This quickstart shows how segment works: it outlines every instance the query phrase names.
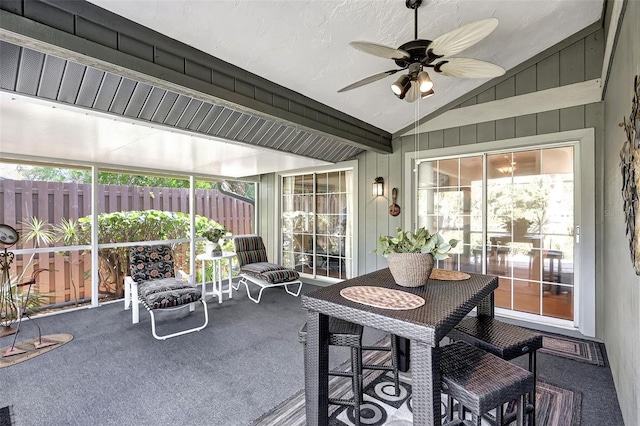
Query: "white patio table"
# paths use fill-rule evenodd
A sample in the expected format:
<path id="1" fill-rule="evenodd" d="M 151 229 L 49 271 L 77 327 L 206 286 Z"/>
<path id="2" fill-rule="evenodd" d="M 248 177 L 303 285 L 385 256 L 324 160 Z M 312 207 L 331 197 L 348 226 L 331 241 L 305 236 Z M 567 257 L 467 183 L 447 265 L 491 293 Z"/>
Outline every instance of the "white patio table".
<path id="1" fill-rule="evenodd" d="M 202 261 L 202 296 L 203 298 L 208 295 L 214 296 L 218 298 L 218 303 L 222 303 L 223 299 L 223 294 L 227 294 L 231 300 L 232 298 L 232 264 L 233 260 L 236 256 L 236 252 L 223 252 L 217 256 L 212 256 L 208 254 L 200 254 L 196 256 L 196 259 Z M 206 264 L 208 261 L 212 262 L 212 291 L 207 293 L 206 289 L 207 281 Z M 227 289 L 223 289 L 222 266 L 222 260 L 228 259 L 228 266 Z"/>

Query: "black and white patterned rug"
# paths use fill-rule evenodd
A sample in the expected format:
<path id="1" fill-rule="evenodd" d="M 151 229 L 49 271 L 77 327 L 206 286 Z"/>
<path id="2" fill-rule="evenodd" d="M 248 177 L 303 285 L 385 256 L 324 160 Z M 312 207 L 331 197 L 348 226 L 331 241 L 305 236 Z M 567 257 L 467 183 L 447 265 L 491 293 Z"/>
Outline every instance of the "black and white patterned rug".
<path id="1" fill-rule="evenodd" d="M 13 421 L 12 410 L 11 406 L 7 406 L 3 407 L 0 407 L 0 426 L 11 426 L 14 424 Z"/>
<path id="2" fill-rule="evenodd" d="M 411 393 L 411 373 L 401 373 L 401 386 L 400 395 L 396 397 L 392 377 L 388 372 L 365 370 L 364 385 L 364 402 L 361 406 L 361 425 L 384 425 L 394 421 L 405 420 L 409 425 L 412 420 Z M 547 426 L 574 426 L 580 423 L 581 394 L 543 382 L 537 381 L 536 424 Z M 253 426 L 305 426 L 305 412 L 304 391 L 303 389 L 255 421 Z M 329 406 L 330 425 L 338 426 L 353 425 L 353 407 Z M 351 383 L 349 378 L 331 377 L 329 386 L 332 397 L 351 398 Z M 378 364 L 388 362 L 389 353 L 369 352 L 364 355 L 364 364 Z M 443 396 L 442 414 L 444 420 L 446 397 Z M 348 370 L 348 362 L 339 367 Z M 492 424 L 483 420 L 483 426 Z"/>

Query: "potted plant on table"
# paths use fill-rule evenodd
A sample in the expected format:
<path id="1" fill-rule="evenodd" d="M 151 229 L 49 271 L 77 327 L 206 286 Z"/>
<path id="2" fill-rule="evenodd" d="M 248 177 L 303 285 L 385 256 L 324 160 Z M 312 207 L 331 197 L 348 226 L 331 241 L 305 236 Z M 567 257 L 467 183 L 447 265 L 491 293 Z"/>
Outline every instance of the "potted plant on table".
<path id="1" fill-rule="evenodd" d="M 447 253 L 460 242 L 453 238 L 447 243 L 438 232 L 432 233 L 422 226 L 414 232 L 404 231 L 399 227 L 396 236 L 379 236 L 378 245 L 374 252 L 388 258 L 389 268 L 397 284 L 407 287 L 418 287 L 426 284 L 434 266 L 434 260 L 441 260 L 449 257 Z"/>
<path id="2" fill-rule="evenodd" d="M 223 227 L 219 228 L 215 227 L 211 227 L 203 232 L 202 231 L 202 236 L 208 240 L 205 247 L 205 252 L 212 256 L 220 255 L 222 253 L 220 240 L 227 235 L 228 231 L 227 229 Z"/>

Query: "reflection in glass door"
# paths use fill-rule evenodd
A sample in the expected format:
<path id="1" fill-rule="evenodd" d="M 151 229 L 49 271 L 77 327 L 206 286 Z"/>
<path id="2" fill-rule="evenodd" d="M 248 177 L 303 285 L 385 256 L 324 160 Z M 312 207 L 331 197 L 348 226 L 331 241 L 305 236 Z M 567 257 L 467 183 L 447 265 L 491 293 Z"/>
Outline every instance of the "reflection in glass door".
<path id="1" fill-rule="evenodd" d="M 282 177 L 282 257 L 284 265 L 295 269 L 314 278 L 323 278 L 346 279 L 352 276 L 353 224 L 352 210 L 353 194 L 353 170 L 334 171 Z"/>
<path id="2" fill-rule="evenodd" d="M 495 293 L 496 307 L 573 321 L 574 317 L 574 204 L 574 150 L 572 146 L 497 153 L 451 159 L 419 162 L 418 167 L 418 225 L 440 231 L 445 238 L 458 238 L 461 243 L 450 258 L 442 262 L 438 267 L 499 275 L 500 284 Z"/>

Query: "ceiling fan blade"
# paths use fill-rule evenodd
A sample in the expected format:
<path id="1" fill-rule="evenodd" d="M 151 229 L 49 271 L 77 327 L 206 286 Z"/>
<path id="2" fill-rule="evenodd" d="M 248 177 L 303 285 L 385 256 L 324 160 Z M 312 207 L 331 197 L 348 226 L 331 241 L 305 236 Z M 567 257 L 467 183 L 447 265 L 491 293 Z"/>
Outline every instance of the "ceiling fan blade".
<path id="1" fill-rule="evenodd" d="M 395 73 L 403 69 L 394 69 L 396 70 L 391 70 L 372 75 L 360 80 L 346 86 L 338 90 L 338 94 L 339 93 L 354 89 L 376 81 L 377 81 Z"/>
<path id="2" fill-rule="evenodd" d="M 456 54 L 475 44 L 490 34 L 498 25 L 499 21 L 495 18 L 489 18 L 465 25 L 438 37 L 429 45 L 429 49 L 435 54 L 439 56 L 448 56 Z"/>
<path id="3" fill-rule="evenodd" d="M 434 68 L 435 71 L 447 76 L 467 78 L 491 78 L 503 75 L 505 71 L 502 67 L 488 62 L 467 58 L 451 58 L 444 61 L 437 63 Z"/>
<path id="4" fill-rule="evenodd" d="M 409 53 L 403 50 L 397 49 L 374 43 L 362 41 L 353 41 L 348 43 L 354 48 L 363 52 L 380 57 L 388 59 L 405 59 L 410 57 Z"/>

